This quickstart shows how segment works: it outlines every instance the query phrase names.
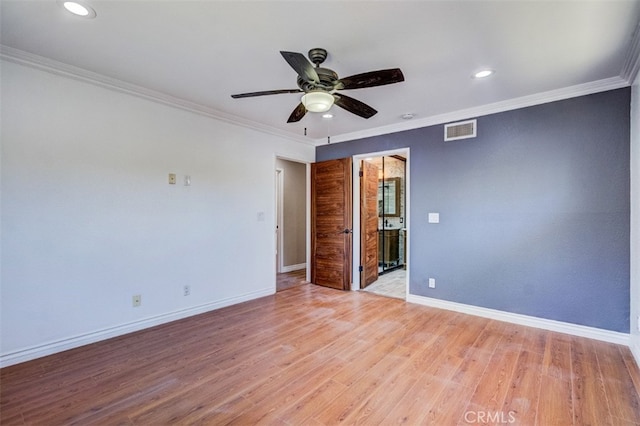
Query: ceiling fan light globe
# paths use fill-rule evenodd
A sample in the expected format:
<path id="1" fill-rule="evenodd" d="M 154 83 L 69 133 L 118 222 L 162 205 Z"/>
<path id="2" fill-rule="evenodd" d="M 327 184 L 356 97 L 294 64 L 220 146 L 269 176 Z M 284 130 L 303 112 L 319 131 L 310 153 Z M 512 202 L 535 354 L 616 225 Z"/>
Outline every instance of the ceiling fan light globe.
<path id="1" fill-rule="evenodd" d="M 329 110 L 334 103 L 334 99 L 332 95 L 326 92 L 316 91 L 318 92 L 310 92 L 302 96 L 301 101 L 307 110 L 311 112 L 325 112 Z"/>

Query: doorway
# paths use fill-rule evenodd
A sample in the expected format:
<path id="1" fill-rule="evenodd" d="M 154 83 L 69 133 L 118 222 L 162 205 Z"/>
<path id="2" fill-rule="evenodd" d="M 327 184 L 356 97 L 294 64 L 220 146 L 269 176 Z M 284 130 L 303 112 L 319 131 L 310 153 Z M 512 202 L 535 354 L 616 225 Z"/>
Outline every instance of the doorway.
<path id="1" fill-rule="evenodd" d="M 276 248 L 275 252 L 276 274 L 276 292 L 307 282 L 307 221 L 308 217 L 307 210 L 308 193 L 307 188 L 307 164 L 276 157 L 275 183 L 276 205 L 276 221 L 275 234 Z"/>
<path id="2" fill-rule="evenodd" d="M 353 246 L 354 259 L 360 259 L 359 265 L 354 270 L 354 282 L 351 289 L 360 289 L 391 297 L 406 299 L 409 280 L 407 267 L 409 256 L 409 149 L 354 156 L 354 176 L 361 176 L 359 186 L 354 179 L 354 232 L 362 236 Z M 367 176 L 367 170 L 370 175 L 372 168 L 378 173 L 373 184 Z M 374 255 L 376 271 L 366 270 L 372 267 L 369 261 Z M 371 196 L 376 196 L 375 210 L 371 212 Z M 371 185 L 377 186 L 371 190 Z M 372 220 L 372 214 L 377 218 Z"/>
<path id="3" fill-rule="evenodd" d="M 382 275 L 400 268 L 406 268 L 406 229 L 405 225 L 406 213 L 405 205 L 406 159 L 401 155 L 389 155 L 362 160 L 377 166 L 378 174 L 377 199 L 378 235 L 378 274 Z"/>

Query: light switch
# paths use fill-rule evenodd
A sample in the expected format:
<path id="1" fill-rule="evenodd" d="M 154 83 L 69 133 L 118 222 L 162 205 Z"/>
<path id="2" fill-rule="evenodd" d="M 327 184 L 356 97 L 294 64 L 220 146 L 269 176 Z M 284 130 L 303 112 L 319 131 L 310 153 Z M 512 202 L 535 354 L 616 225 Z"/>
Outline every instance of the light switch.
<path id="1" fill-rule="evenodd" d="M 171 184 L 176 184 L 176 174 L 174 173 L 170 173 L 168 176 L 168 183 Z"/>
<path id="2" fill-rule="evenodd" d="M 439 213 L 428 213 L 428 223 L 439 223 Z"/>
<path id="3" fill-rule="evenodd" d="M 436 287 L 436 283 L 434 278 L 429 278 L 428 280 L 428 284 L 429 288 L 434 288 Z"/>

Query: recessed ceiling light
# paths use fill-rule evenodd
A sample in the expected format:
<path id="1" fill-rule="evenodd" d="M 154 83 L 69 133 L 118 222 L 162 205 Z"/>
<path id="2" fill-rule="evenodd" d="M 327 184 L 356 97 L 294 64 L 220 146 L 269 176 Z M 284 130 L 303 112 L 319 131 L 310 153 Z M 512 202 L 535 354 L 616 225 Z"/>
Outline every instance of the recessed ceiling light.
<path id="1" fill-rule="evenodd" d="M 474 73 L 472 76 L 472 78 L 480 79 L 488 77 L 492 75 L 496 71 L 489 69 L 484 69 Z"/>
<path id="2" fill-rule="evenodd" d="M 93 8 L 83 1 L 75 0 L 58 0 L 58 3 L 71 13 L 77 16 L 90 19 L 96 17 L 96 13 Z"/>
<path id="3" fill-rule="evenodd" d="M 333 114 L 329 113 L 326 113 L 322 115 L 322 117 L 328 119 L 333 118 Z"/>
<path id="4" fill-rule="evenodd" d="M 415 114 L 411 113 L 406 113 L 401 116 L 401 118 L 404 120 L 409 120 L 413 118 L 414 118 Z"/>

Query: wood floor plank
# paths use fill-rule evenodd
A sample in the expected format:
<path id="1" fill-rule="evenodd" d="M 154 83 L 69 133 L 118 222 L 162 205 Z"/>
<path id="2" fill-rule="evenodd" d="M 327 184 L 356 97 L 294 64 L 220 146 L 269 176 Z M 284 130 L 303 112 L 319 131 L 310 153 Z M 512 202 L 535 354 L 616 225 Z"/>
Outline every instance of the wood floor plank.
<path id="1" fill-rule="evenodd" d="M 640 424 L 640 371 L 627 347 L 412 304 L 361 292 L 344 292 L 303 283 L 269 296 L 49 356 L 0 370 L 0 425 L 106 424 L 110 425 L 191 424 L 240 424 L 332 425 L 341 422 L 353 424 L 499 424 L 512 414 L 520 425 L 608 425 Z"/>
<path id="2" fill-rule="evenodd" d="M 409 361 L 412 352 L 405 347 L 397 346 L 392 350 L 381 354 L 379 361 L 369 368 L 366 374 L 361 375 L 359 379 L 349 385 L 348 389 L 325 410 L 314 415 L 313 418 L 323 424 L 336 424 L 344 421 L 350 415 L 359 409 L 360 405 L 366 402 L 379 387 L 384 386 L 392 377 L 389 373 L 390 370 L 396 368 L 404 368 Z"/>
<path id="3" fill-rule="evenodd" d="M 595 348 L 590 340 L 584 339 L 574 338 L 572 342 L 572 391 L 574 423 L 577 425 L 606 425 L 613 424 L 613 420 L 608 407 L 606 391 L 598 364 Z"/>
<path id="4" fill-rule="evenodd" d="M 505 400 L 503 407 L 502 412 L 507 414 L 508 418 L 514 418 L 519 424 L 530 425 L 536 424 L 536 415 L 542 379 L 542 375 L 543 355 L 536 351 L 523 350 L 520 353 Z"/>
<path id="5" fill-rule="evenodd" d="M 283 410 L 278 416 L 290 425 L 299 425 L 313 418 L 314 414 L 325 410 L 342 394 L 348 389 L 348 386 L 330 379 L 315 385 L 311 392 L 306 395 L 291 406 Z"/>
<path id="6" fill-rule="evenodd" d="M 368 399 L 355 411 L 345 419 L 345 423 L 365 425 L 383 424 L 385 418 L 391 410 L 402 400 L 417 381 L 417 377 L 403 373 L 393 376 L 385 385 L 375 389 Z"/>
<path id="7" fill-rule="evenodd" d="M 536 419 L 536 423 L 540 425 L 570 425 L 574 424 L 573 411 L 572 391 L 570 382 L 547 375 L 541 376 L 541 390 L 538 403 L 538 407 Z"/>
<path id="8" fill-rule="evenodd" d="M 387 425 L 393 424 L 416 425 L 423 424 L 423 420 L 427 415 L 431 407 L 436 401 L 441 392 L 447 387 L 447 381 L 428 374 L 424 374 L 416 379 L 416 382 L 404 396 L 385 417 L 381 424 Z"/>
<path id="9" fill-rule="evenodd" d="M 250 412 L 255 408 L 254 404 L 242 396 L 238 396 L 221 405 L 217 405 L 213 404 L 203 407 L 204 409 L 200 411 L 192 411 L 175 423 L 182 425 L 191 425 L 195 424 L 210 425 L 226 425 Z"/>
<path id="10" fill-rule="evenodd" d="M 485 411 L 497 412 L 502 410 L 509 387 L 512 382 L 512 378 L 520 352 L 512 349 L 503 349 L 499 346 L 495 351 L 488 364 L 483 375 L 472 396 L 470 402 L 473 406 L 480 407 Z"/>
<path id="11" fill-rule="evenodd" d="M 633 381 L 628 372 L 618 367 L 624 365 L 624 360 L 618 348 L 613 345 L 601 344 L 596 347 L 600 370 L 602 374 L 609 409 L 614 419 L 619 419 L 631 422 L 635 420 L 640 410 L 640 400 L 634 386 Z"/>
<path id="12" fill-rule="evenodd" d="M 571 379 L 571 343 L 565 340 L 561 340 L 556 333 L 548 333 L 545 348 L 543 363 L 543 369 L 542 373 L 549 376 L 554 377 L 558 379 L 567 381 Z"/>
<path id="13" fill-rule="evenodd" d="M 464 421 L 464 416 L 467 411 L 464 409 L 469 406 L 467 404 L 473 393 L 473 389 L 460 386 L 452 381 L 444 381 L 444 387 L 432 403 L 424 419 L 428 424 L 439 425 L 455 425 Z"/>
<path id="14" fill-rule="evenodd" d="M 619 346 L 618 348 L 624 361 L 628 371 L 631 379 L 634 385 L 635 391 L 636 394 L 640 394 L 640 369 L 636 363 L 632 353 L 628 347 Z"/>

